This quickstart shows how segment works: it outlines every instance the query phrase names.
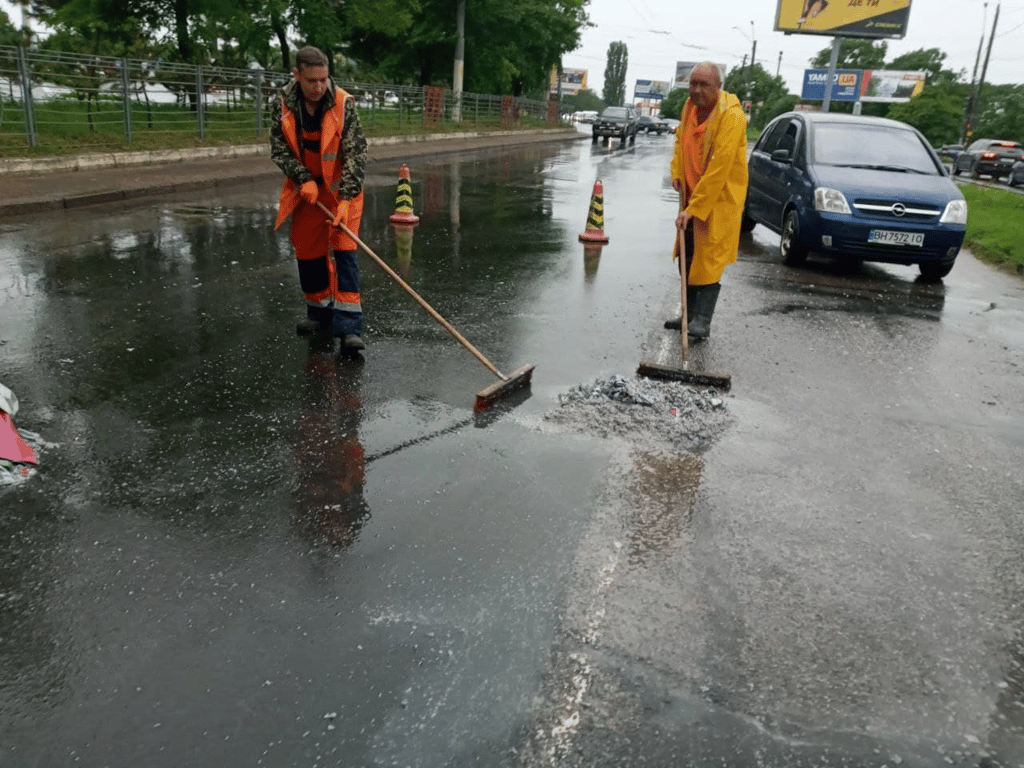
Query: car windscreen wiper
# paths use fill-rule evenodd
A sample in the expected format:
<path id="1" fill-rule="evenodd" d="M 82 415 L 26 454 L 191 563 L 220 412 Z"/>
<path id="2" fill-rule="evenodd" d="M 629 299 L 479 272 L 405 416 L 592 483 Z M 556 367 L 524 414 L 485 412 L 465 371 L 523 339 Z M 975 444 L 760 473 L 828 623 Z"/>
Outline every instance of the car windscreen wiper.
<path id="1" fill-rule="evenodd" d="M 914 173 L 928 176 L 927 172 L 918 169 L 901 166 L 880 164 L 836 164 L 832 167 L 840 167 L 879 170 L 897 172 Z"/>

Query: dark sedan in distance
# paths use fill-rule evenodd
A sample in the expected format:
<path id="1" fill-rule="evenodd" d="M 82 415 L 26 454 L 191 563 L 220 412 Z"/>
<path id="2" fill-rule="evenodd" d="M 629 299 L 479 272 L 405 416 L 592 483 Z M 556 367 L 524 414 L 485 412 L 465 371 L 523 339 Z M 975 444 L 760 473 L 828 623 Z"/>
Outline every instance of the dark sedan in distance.
<path id="1" fill-rule="evenodd" d="M 917 265 L 923 278 L 935 280 L 948 276 L 963 243 L 967 219 L 967 203 L 932 147 L 918 130 L 904 123 L 888 119 L 833 113 L 789 112 L 768 123 L 755 145 L 749 159 L 749 181 L 742 226 L 746 232 L 759 223 L 780 234 L 779 252 L 785 263 L 797 267 L 813 252 L 848 260 Z"/>
<path id="2" fill-rule="evenodd" d="M 645 115 L 639 117 L 638 130 L 643 131 L 649 134 L 653 132 L 659 135 L 668 132 L 669 128 L 668 124 L 664 119 Z"/>
<path id="3" fill-rule="evenodd" d="M 982 175 L 988 175 L 996 179 L 1009 174 L 1014 163 L 1024 155 L 1024 149 L 1019 142 L 1011 140 L 989 139 L 982 138 L 973 142 L 955 157 L 952 171 L 953 175 L 958 175 L 962 172 L 968 173 L 975 179 Z"/>

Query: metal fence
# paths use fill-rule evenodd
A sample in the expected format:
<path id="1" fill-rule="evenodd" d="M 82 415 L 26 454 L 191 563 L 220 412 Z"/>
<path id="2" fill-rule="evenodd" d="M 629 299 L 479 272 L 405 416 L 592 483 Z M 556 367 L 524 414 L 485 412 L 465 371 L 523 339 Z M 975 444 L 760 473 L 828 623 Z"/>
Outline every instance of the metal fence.
<path id="1" fill-rule="evenodd" d="M 200 66 L 0 46 L 0 154 L 6 156 L 38 153 L 139 148 L 148 149 L 259 140 L 269 132 L 269 100 L 291 77 L 281 72 Z M 369 135 L 382 135 L 546 123 L 559 120 L 557 109 L 545 101 L 463 92 L 458 100 L 450 89 L 338 81 L 339 85 L 356 97 L 363 126 Z"/>

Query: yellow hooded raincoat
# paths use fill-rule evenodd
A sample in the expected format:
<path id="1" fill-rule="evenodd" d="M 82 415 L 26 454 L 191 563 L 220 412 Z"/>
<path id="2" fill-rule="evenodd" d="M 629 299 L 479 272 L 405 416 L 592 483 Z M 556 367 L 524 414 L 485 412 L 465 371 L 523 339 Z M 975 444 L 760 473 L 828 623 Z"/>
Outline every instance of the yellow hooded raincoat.
<path id="1" fill-rule="evenodd" d="M 736 95 L 722 91 L 708 122 L 701 150 L 702 176 L 686 201 L 686 211 L 694 217 L 694 253 L 688 281 L 690 285 L 706 285 L 719 282 L 725 267 L 736 261 L 741 222 L 748 181 L 746 149 L 746 116 Z M 683 141 L 688 118 L 695 108 L 688 99 L 684 107 L 676 134 L 675 149 L 671 164 L 671 176 L 685 188 Z"/>

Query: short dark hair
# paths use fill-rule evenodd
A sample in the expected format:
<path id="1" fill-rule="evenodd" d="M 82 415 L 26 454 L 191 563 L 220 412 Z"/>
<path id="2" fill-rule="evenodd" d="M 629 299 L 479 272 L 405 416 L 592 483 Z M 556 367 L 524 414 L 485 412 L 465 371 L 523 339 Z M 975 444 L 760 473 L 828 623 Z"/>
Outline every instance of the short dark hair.
<path id="1" fill-rule="evenodd" d="M 296 68 L 301 70 L 306 67 L 327 66 L 328 60 L 325 54 L 318 48 L 308 45 L 299 49 L 295 54 Z"/>

